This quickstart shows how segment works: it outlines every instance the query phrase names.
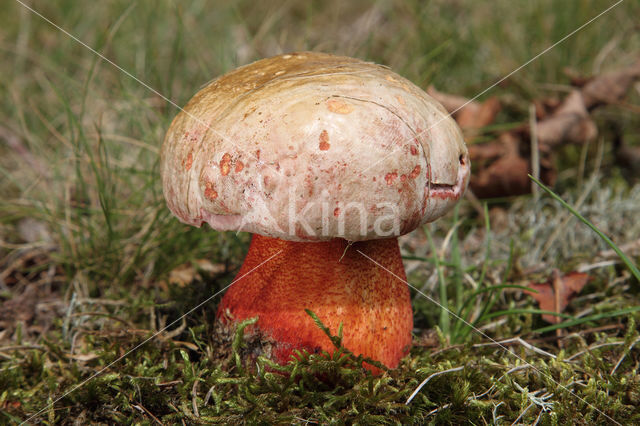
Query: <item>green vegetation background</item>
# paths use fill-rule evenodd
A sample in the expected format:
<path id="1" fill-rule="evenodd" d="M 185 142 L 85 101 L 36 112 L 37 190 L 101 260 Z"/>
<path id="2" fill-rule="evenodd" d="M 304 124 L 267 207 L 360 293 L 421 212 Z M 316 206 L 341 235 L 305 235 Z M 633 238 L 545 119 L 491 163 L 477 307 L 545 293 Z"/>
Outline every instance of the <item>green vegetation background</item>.
<path id="1" fill-rule="evenodd" d="M 357 367 L 358 359 L 301 355 L 301 361 L 279 368 L 260 358 L 255 365 L 243 365 L 240 355 L 257 343 L 243 338 L 241 329 L 221 336 L 213 321 L 217 297 L 182 319 L 178 319 L 231 281 L 245 254 L 249 235 L 188 228 L 174 219 L 164 205 L 158 173 L 158 151 L 165 132 L 177 109 L 15 1 L 3 0 L 0 23 L 0 303 L 0 422 L 87 423 L 312 423 L 595 424 L 640 422 L 639 334 L 636 328 L 639 284 L 616 258 L 601 266 L 599 253 L 607 248 L 600 238 L 547 195 L 491 202 L 487 222 L 467 201 L 452 215 L 402 240 L 410 282 L 472 322 L 495 341 L 521 337 L 534 347 L 513 339 L 500 347 L 415 294 L 415 347 L 398 369 L 373 378 Z M 477 1 L 461 0 L 259 2 L 249 1 L 134 1 L 87 2 L 69 1 L 32 1 L 27 4 L 178 105 L 183 105 L 206 81 L 255 59 L 288 51 L 318 50 L 384 63 L 424 88 L 431 84 L 445 92 L 472 97 L 614 3 L 602 0 Z M 506 126 L 527 120 L 532 100 L 565 94 L 568 88 L 565 67 L 587 76 L 631 64 L 640 53 L 640 3 L 627 0 L 486 94 L 499 96 L 506 106 L 498 121 Z M 612 106 L 596 116 L 602 132 L 595 146 L 569 147 L 558 154 L 559 180 L 555 189 L 620 245 L 638 240 L 639 187 L 617 168 L 605 124 L 614 121 L 623 127 L 627 143 L 640 144 L 638 110 Z M 535 278 L 544 282 L 555 268 L 564 273 L 586 265 L 593 279 L 567 310 L 568 319 L 559 329 L 550 331 L 531 300 L 515 287 Z M 105 370 L 99 377 L 83 382 L 166 326 L 171 327 Z M 428 377 L 428 382 L 408 405 L 407 397 Z M 637 106 L 640 97 L 637 85 L 628 102 Z M 171 272 L 182 271 L 188 278 L 171 280 Z"/>

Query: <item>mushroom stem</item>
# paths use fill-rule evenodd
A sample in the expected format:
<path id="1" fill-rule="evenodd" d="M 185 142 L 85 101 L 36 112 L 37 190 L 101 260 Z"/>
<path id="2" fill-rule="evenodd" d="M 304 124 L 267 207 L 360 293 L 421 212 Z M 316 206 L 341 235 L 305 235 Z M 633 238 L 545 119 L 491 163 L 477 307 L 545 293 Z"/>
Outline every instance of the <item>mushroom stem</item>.
<path id="1" fill-rule="evenodd" d="M 397 238 L 356 242 L 349 246 L 346 240 L 338 239 L 322 242 L 292 242 L 254 234 L 249 250 L 238 276 L 243 276 L 271 256 L 281 251 L 278 255 L 229 288 L 218 309 L 217 316 L 222 322 L 239 321 L 258 316 L 257 331 L 272 343 L 271 358 L 281 364 L 288 362 L 296 349 L 304 349 L 311 353 L 323 351 L 333 353 L 335 348 L 329 339 L 304 310 L 309 308 L 327 326 L 333 335 L 337 335 L 340 323 L 343 324 L 343 345 L 352 352 L 381 362 L 389 368 L 395 368 L 410 348 L 413 322 L 409 291 L 407 285 L 399 279 L 405 276 Z M 387 271 L 368 260 L 358 250 L 380 263 Z M 378 372 L 376 368 L 365 363 L 365 368 Z"/>

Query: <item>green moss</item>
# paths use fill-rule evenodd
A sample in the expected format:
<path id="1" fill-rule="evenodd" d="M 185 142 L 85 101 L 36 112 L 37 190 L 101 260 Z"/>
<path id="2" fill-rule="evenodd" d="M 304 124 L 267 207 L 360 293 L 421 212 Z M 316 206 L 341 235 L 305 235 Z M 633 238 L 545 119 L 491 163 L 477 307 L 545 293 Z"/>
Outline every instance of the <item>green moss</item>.
<path id="1" fill-rule="evenodd" d="M 403 244 L 411 284 L 459 315 L 451 316 L 414 292 L 415 332 L 413 350 L 399 367 L 374 378 L 334 335 L 337 355 L 299 353 L 298 359 L 283 367 L 247 356 L 258 342 L 240 329 L 221 331 L 214 321 L 217 299 L 204 303 L 183 321 L 180 317 L 228 285 L 241 263 L 250 236 L 186 227 L 170 216 L 162 198 L 157 155 L 162 138 L 177 109 L 13 1 L 0 18 L 0 129 L 3 142 L 0 148 L 0 423 L 17 423 L 29 419 L 51 424 L 209 423 L 460 424 L 606 424 L 610 415 L 622 424 L 640 423 L 639 335 L 637 330 L 639 286 L 624 268 L 614 265 L 590 270 L 593 279 L 564 312 L 576 321 L 551 328 L 518 286 L 547 278 L 553 267 L 565 272 L 599 261 L 598 252 L 606 248 L 591 231 L 564 221 L 562 207 L 525 197 L 493 202 L 489 207 L 504 207 L 509 220 L 502 228 L 482 219 L 466 201 L 456 214 L 429 226 L 434 251 L 419 231 Z M 208 80 L 236 66 L 284 50 L 323 50 L 383 62 L 423 87 L 432 84 L 446 92 L 472 97 L 610 5 L 608 0 L 539 1 L 528 5 L 499 0 L 488 5 L 475 1 L 331 2 L 229 2 L 223 5 L 200 2 L 104 2 L 86 5 L 71 1 L 32 4 L 34 8 L 181 106 Z M 499 95 L 505 104 L 497 122 L 482 132 L 486 140 L 527 120 L 531 100 L 563 95 L 566 66 L 584 75 L 625 66 L 634 60 L 640 41 L 635 31 L 638 2 L 625 2 L 521 71 L 487 95 Z M 614 156 L 605 146 L 598 189 L 585 196 L 582 211 L 620 245 L 636 234 L 639 187 L 616 167 Z M 586 177 L 578 173 L 582 149 L 571 147 L 558 154 L 559 180 L 556 190 L 572 203 L 584 194 L 598 149 L 587 147 Z M 626 142 L 638 144 L 640 120 L 630 107 L 639 103 L 637 92 L 623 105 L 605 110 L 596 117 L 605 143 L 612 137 L 605 123 L 620 122 Z M 186 263 L 199 273 L 180 285 L 171 283 L 170 273 Z M 515 342 L 479 346 L 517 336 L 554 356 L 543 355 Z M 572 229 L 545 251 L 543 246 L 558 229 Z M 197 269 L 203 259 L 216 266 L 215 272 Z M 30 240 L 24 229 L 42 229 L 42 235 Z M 429 378 L 408 405 L 406 399 Z M 453 224 L 459 227 L 446 239 Z"/>
<path id="2" fill-rule="evenodd" d="M 531 423 L 538 417 L 544 422 L 573 422 L 582 418 L 589 423 L 606 423 L 609 415 L 624 424 L 640 419 L 638 404 L 640 384 L 630 346 L 639 336 L 631 316 L 626 334 L 617 339 L 600 336 L 613 345 L 587 351 L 570 361 L 541 356 L 518 346 L 511 346 L 518 358 L 495 346 L 476 346 L 472 344 L 429 351 L 416 347 L 397 369 L 375 376 L 361 367 L 363 360 L 340 347 L 335 355 L 300 353 L 298 359 L 284 366 L 275 365 L 267 359 L 258 358 L 254 365 L 246 365 L 240 354 L 245 341 L 243 329 L 251 322 L 243 323 L 235 332 L 227 370 L 215 365 L 199 350 L 184 350 L 178 341 L 156 342 L 144 346 L 114 364 L 117 356 L 135 345 L 129 338 L 111 337 L 98 339 L 84 349 L 99 356 L 80 364 L 65 361 L 53 362 L 57 355 L 49 351 L 29 350 L 3 363 L 0 378 L 4 416 L 24 419 L 56 400 L 53 410 L 56 421 L 64 422 L 78 417 L 95 422 L 121 421 L 134 422 L 155 417 L 163 422 L 185 421 L 203 423 L 229 422 L 272 423 L 312 421 L 318 422 L 404 424 L 413 422 L 462 423 L 475 418 L 474 423 L 491 423 L 520 416 L 520 422 Z M 220 347 L 201 328 L 182 334 L 184 338 L 204 345 L 204 353 L 214 353 Z M 420 383 L 432 375 L 459 366 L 464 369 L 434 376 L 407 405 L 407 399 Z M 566 360 L 583 349 L 584 342 L 577 341 L 565 347 L 561 358 Z M 108 365 L 106 370 L 58 401 L 59 396 Z M 620 363 L 613 376 L 608 373 L 623 355 L 631 359 Z"/>

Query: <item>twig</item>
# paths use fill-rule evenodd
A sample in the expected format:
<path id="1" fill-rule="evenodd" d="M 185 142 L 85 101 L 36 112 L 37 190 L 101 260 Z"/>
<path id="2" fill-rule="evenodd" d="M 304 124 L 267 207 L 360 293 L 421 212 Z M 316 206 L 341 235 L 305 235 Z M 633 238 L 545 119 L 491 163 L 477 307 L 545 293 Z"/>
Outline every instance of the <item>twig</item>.
<path id="1" fill-rule="evenodd" d="M 564 286 L 559 270 L 555 267 L 552 272 L 552 282 L 554 294 L 554 311 L 557 313 L 561 313 L 563 309 L 562 310 L 561 296 L 562 290 Z M 561 338 L 564 334 L 562 328 L 558 328 L 556 331 L 556 337 Z M 563 341 L 558 339 L 558 345 L 560 349 L 563 349 Z"/>
<path id="2" fill-rule="evenodd" d="M 45 350 L 44 346 L 38 345 L 17 345 L 15 346 L 10 346 L 0 347 L 1 352 L 2 351 L 8 351 L 19 350 L 30 349 Z"/>
<path id="3" fill-rule="evenodd" d="M 514 421 L 511 425 L 513 426 L 513 425 L 517 424 L 519 420 L 523 417 L 530 408 L 534 406 L 534 403 L 532 402 L 526 407 Z"/>
<path id="4" fill-rule="evenodd" d="M 513 383 L 517 390 L 518 390 L 526 396 L 533 403 L 538 406 L 544 411 L 551 410 L 554 404 L 553 402 L 545 402 L 549 399 L 555 394 L 551 393 L 546 393 L 539 397 L 537 395 L 541 392 L 547 389 L 543 389 L 533 392 L 529 392 L 523 388 L 518 383 L 514 381 Z"/>
<path id="5" fill-rule="evenodd" d="M 195 379 L 192 388 L 192 402 L 193 412 L 195 417 L 200 417 L 198 408 L 197 403 L 197 388 L 199 383 L 199 379 Z"/>
<path id="6" fill-rule="evenodd" d="M 133 404 L 131 405 L 140 411 L 142 411 L 148 415 L 156 422 L 160 425 L 165 425 L 149 411 L 140 403 L 136 404 Z"/>
<path id="7" fill-rule="evenodd" d="M 477 400 L 488 394 L 496 387 L 495 383 L 499 382 L 505 377 L 513 373 L 522 370 L 526 370 L 534 367 L 529 364 L 522 364 L 524 365 L 517 366 L 510 369 L 501 375 L 487 390 L 480 394 L 467 399 Z M 494 407 L 494 411 L 499 405 Z"/>
<path id="8" fill-rule="evenodd" d="M 204 399 L 203 404 L 204 406 L 208 405 L 208 403 L 214 390 L 215 386 L 213 384 L 207 392 Z"/>
<path id="9" fill-rule="evenodd" d="M 499 421 L 503 416 L 501 415 L 497 415 L 497 410 L 501 405 L 505 404 L 504 401 L 500 401 L 498 404 L 494 405 L 493 409 L 492 410 L 492 416 L 493 424 L 499 424 L 498 420 Z"/>
<path id="10" fill-rule="evenodd" d="M 162 332 L 162 334 L 160 334 L 160 337 L 166 340 L 169 340 L 177 336 L 183 332 L 186 328 L 186 321 L 184 317 L 182 317 L 182 321 L 179 327 L 169 332 Z"/>
<path id="11" fill-rule="evenodd" d="M 440 375 L 447 373 L 454 372 L 462 370 L 465 366 L 459 366 L 461 367 L 457 367 L 449 369 L 434 373 L 427 377 L 414 391 L 409 397 L 406 402 L 405 405 L 409 405 L 412 400 L 426 383 L 430 381 L 433 378 Z M 444 408 L 446 407 L 442 407 L 440 408 Z"/>
<path id="12" fill-rule="evenodd" d="M 631 255 L 633 255 L 640 252 L 640 239 L 629 242 L 625 244 L 620 245 L 620 250 Z M 605 259 L 616 258 L 617 260 L 618 256 L 617 253 L 613 250 L 604 250 L 597 253 L 597 256 Z"/>
<path id="13" fill-rule="evenodd" d="M 113 300 L 109 299 L 97 298 L 93 298 L 83 297 L 77 299 L 77 303 L 82 304 L 91 304 L 106 305 L 121 306 L 126 305 L 129 303 L 123 299 Z"/>
<path id="14" fill-rule="evenodd" d="M 606 260 L 598 262 L 587 264 L 583 264 L 579 265 L 576 269 L 577 272 L 586 272 L 590 270 L 606 267 L 611 266 L 622 263 L 620 260 L 613 259 L 611 260 Z"/>
<path id="15" fill-rule="evenodd" d="M 532 426 L 535 426 L 539 423 L 541 416 L 545 411 L 546 410 L 541 409 L 539 412 L 539 413 L 535 421 Z"/>
<path id="16" fill-rule="evenodd" d="M 613 376 L 618 367 L 619 367 L 624 359 L 627 355 L 632 349 L 640 340 L 640 337 L 637 337 L 631 344 L 628 349 L 624 351 L 622 355 L 612 370 L 611 369 L 610 375 Z"/>
<path id="17" fill-rule="evenodd" d="M 183 383 L 182 379 L 178 379 L 180 380 L 175 380 L 167 382 L 160 383 L 156 384 L 157 387 L 161 387 L 172 386 L 177 384 L 181 384 Z"/>
<path id="18" fill-rule="evenodd" d="M 589 334 L 616 329 L 624 329 L 626 326 L 623 324 L 609 324 L 607 325 L 590 328 L 578 331 L 562 337 L 563 340 L 578 336 L 579 337 Z M 554 340 L 557 338 L 548 338 L 545 340 Z"/>
<path id="19" fill-rule="evenodd" d="M 539 148 L 537 130 L 536 109 L 534 104 L 529 105 L 529 122 L 530 132 L 531 154 L 531 160 L 532 174 L 536 179 L 540 180 L 540 169 Z M 537 203 L 539 199 L 539 189 L 535 182 L 531 182 L 531 188 L 534 199 L 534 203 Z"/>
<path id="20" fill-rule="evenodd" d="M 431 356 L 434 357 L 440 354 L 441 353 L 451 350 L 459 350 L 461 349 L 466 345 L 462 344 L 457 344 L 455 345 L 450 345 L 440 349 L 431 352 Z"/>
<path id="21" fill-rule="evenodd" d="M 449 403 L 441 407 L 439 407 L 429 412 L 427 415 L 428 416 L 432 415 L 438 412 L 439 411 L 450 407 L 452 405 Z"/>
<path id="22" fill-rule="evenodd" d="M 570 361 L 585 353 L 590 352 L 593 350 L 609 346 L 619 346 L 624 344 L 624 342 L 610 342 L 608 343 L 604 343 L 591 347 L 589 347 L 581 351 L 576 353 L 569 357 L 564 360 L 566 361 Z"/>
<path id="23" fill-rule="evenodd" d="M 531 350 L 539 354 L 547 356 L 554 359 L 558 358 L 555 355 L 536 347 L 525 341 L 519 337 L 515 337 L 501 341 L 488 343 L 476 344 L 471 347 L 473 347 L 496 346 L 494 345 L 504 346 L 505 344 L 514 343 L 520 344 L 526 348 Z"/>

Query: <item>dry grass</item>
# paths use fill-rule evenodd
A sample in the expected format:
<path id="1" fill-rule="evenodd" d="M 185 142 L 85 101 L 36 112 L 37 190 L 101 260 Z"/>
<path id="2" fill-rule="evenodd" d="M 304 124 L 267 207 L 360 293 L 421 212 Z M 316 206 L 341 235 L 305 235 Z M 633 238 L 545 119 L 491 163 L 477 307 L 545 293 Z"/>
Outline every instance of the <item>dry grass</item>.
<path id="1" fill-rule="evenodd" d="M 245 340 L 231 330 L 225 341 L 213 328 L 214 301 L 180 321 L 180 316 L 229 283 L 242 260 L 248 236 L 185 228 L 169 215 L 161 195 L 156 153 L 176 109 L 15 2 L 7 2 L 0 20 L 0 192 L 0 420 L 19 423 L 44 408 L 37 419 L 50 423 L 419 423 L 477 423 L 607 424 L 611 416 L 624 425 L 640 421 L 638 321 L 639 284 L 593 233 L 547 196 L 491 201 L 489 228 L 471 203 L 464 202 L 457 214 L 428 227 L 443 274 L 439 278 L 425 229 L 402 239 L 410 283 L 437 300 L 444 284 L 449 306 L 457 310 L 466 298 L 472 296 L 468 317 L 495 341 L 521 337 L 498 347 L 453 318 L 445 331 L 440 310 L 415 293 L 415 347 L 399 368 L 376 378 L 359 369 L 352 357 L 328 360 L 316 354 L 285 366 L 286 376 L 262 358 L 254 366 L 235 362 Z M 385 63 L 425 88 L 429 83 L 447 92 L 473 96 L 611 4 L 603 0 L 540 1 L 531 3 L 417 0 L 366 2 L 231 2 L 214 6 L 208 2 L 32 2 L 33 7 L 180 106 L 209 79 L 238 65 L 284 51 L 311 49 L 355 56 Z M 636 180 L 624 178 L 614 158 L 605 124 L 613 120 L 622 125 L 628 143 L 639 144 L 640 122 L 634 109 L 616 105 L 599 114 L 600 145 L 581 150 L 571 146 L 561 153 L 557 191 L 637 259 L 639 187 Z M 499 118 L 501 125 L 526 120 L 531 99 L 566 90 L 565 66 L 585 75 L 630 64 L 640 52 L 639 4 L 627 1 L 493 90 L 507 106 Z M 596 318 L 558 331 L 535 332 L 545 326 L 531 299 L 512 286 L 547 277 L 555 267 L 564 272 L 585 269 L 594 277 L 565 313 L 575 318 Z M 169 278 L 178 267 L 194 273 L 205 258 L 213 266 L 179 284 Z M 119 358 L 167 325 L 171 326 L 129 355 Z M 68 395 L 64 394 L 107 366 L 103 373 Z M 428 377 L 429 381 L 407 406 L 406 399 Z M 627 101 L 638 106 L 638 90 Z"/>

